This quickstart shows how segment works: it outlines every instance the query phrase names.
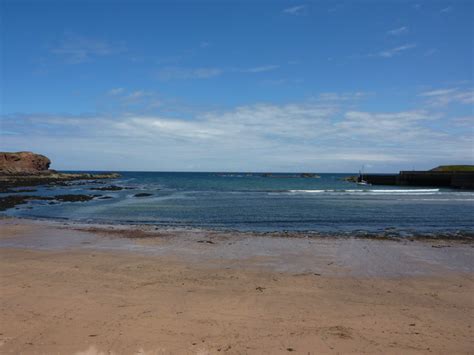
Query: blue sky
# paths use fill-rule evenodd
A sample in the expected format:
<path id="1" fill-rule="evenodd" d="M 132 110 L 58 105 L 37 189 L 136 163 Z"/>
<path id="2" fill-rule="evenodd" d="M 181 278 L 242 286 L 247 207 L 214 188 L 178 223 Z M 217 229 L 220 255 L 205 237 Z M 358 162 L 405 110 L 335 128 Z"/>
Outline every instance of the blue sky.
<path id="1" fill-rule="evenodd" d="M 0 149 L 8 151 L 30 150 L 48 155 L 56 169 L 83 169 L 195 171 L 286 171 L 353 172 L 365 165 L 368 171 L 388 172 L 403 169 L 425 169 L 441 164 L 474 162 L 473 65 L 474 3 L 469 1 L 22 1 L 1 0 L 1 76 Z"/>

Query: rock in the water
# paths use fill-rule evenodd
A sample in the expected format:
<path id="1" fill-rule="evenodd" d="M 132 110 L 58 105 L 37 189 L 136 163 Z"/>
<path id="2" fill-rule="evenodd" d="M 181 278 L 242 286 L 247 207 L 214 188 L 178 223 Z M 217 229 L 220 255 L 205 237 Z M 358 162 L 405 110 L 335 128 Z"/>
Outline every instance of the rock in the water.
<path id="1" fill-rule="evenodd" d="M 101 196 L 99 195 L 79 195 L 71 194 L 67 194 L 65 195 L 58 195 L 54 196 L 55 199 L 59 201 L 66 202 L 83 202 L 91 200 L 96 197 Z"/>
<path id="2" fill-rule="evenodd" d="M 301 172 L 300 177 L 305 178 L 320 178 L 320 176 L 316 174 L 312 173 L 302 173 Z"/>
<path id="3" fill-rule="evenodd" d="M 349 176 L 341 178 L 342 181 L 353 182 L 358 182 L 358 176 Z"/>
<path id="4" fill-rule="evenodd" d="M 65 194 L 67 195 L 45 196 L 19 195 L 9 195 L 4 197 L 0 197 L 0 212 L 14 207 L 17 205 L 24 204 L 30 201 L 50 201 L 49 204 L 55 204 L 61 202 L 82 202 L 89 201 L 97 197 L 99 197 L 102 195 L 85 195 Z"/>
<path id="5" fill-rule="evenodd" d="M 148 193 L 137 193 L 139 194 L 135 194 L 134 197 L 146 197 L 151 196 L 154 194 Z"/>
<path id="6" fill-rule="evenodd" d="M 97 188 L 91 188 L 90 190 L 107 191 L 116 191 L 123 190 L 124 188 L 119 186 L 113 185 L 109 186 L 108 186 Z"/>
<path id="7" fill-rule="evenodd" d="M 42 155 L 29 152 L 0 152 L 0 174 L 7 175 L 25 175 L 36 174 L 48 171 L 51 161 L 47 157 Z"/>
<path id="8" fill-rule="evenodd" d="M 10 196 L 1 197 L 0 200 L 0 211 L 3 211 L 14 207 L 17 205 L 23 204 L 33 200 L 52 200 L 55 198 L 49 197 L 34 196 L 22 195 L 8 195 Z"/>

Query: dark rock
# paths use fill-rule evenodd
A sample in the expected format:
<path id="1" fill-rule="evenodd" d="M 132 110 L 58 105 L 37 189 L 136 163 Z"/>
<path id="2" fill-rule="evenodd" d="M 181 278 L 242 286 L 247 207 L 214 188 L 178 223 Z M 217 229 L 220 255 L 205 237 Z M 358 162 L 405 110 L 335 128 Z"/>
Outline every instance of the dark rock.
<path id="1" fill-rule="evenodd" d="M 99 197 L 98 199 L 103 200 L 107 199 L 111 199 L 114 197 L 108 196 L 101 196 L 103 197 Z"/>
<path id="2" fill-rule="evenodd" d="M 119 186 L 113 185 L 109 186 L 108 186 L 96 188 L 92 188 L 89 190 L 106 191 L 116 191 L 123 190 L 124 188 Z"/>
<path id="3" fill-rule="evenodd" d="M 8 195 L 8 196 L 0 198 L 0 211 L 3 211 L 14 207 L 18 205 L 26 203 L 33 200 L 52 200 L 55 198 L 49 197 L 34 196 L 24 195 Z"/>
<path id="4" fill-rule="evenodd" d="M 320 176 L 313 173 L 303 173 L 299 175 L 301 176 L 299 177 L 306 178 L 320 178 Z"/>
<path id="5" fill-rule="evenodd" d="M 358 176 L 347 176 L 349 177 L 345 177 L 341 178 L 341 180 L 349 182 L 358 182 Z"/>
<path id="6" fill-rule="evenodd" d="M 148 193 L 138 193 L 133 196 L 135 197 L 146 197 L 151 196 L 154 194 Z"/>
<path id="7" fill-rule="evenodd" d="M 0 193 L 26 193 L 35 192 L 38 190 L 34 189 L 28 189 L 14 190 L 6 188 L 0 187 Z"/>
<path id="8" fill-rule="evenodd" d="M 82 202 L 89 201 L 98 196 L 99 195 L 80 195 L 70 194 L 66 194 L 64 195 L 56 195 L 54 198 L 59 201 L 64 202 Z"/>
<path id="9" fill-rule="evenodd" d="M 48 184 L 56 186 L 67 186 L 76 185 L 69 183 L 76 180 L 104 179 L 112 179 L 119 178 L 121 175 L 114 173 L 105 174 L 75 173 L 60 173 L 48 171 L 49 172 L 41 173 L 34 175 L 0 175 L 0 185 L 4 188 L 27 186 L 47 185 Z"/>

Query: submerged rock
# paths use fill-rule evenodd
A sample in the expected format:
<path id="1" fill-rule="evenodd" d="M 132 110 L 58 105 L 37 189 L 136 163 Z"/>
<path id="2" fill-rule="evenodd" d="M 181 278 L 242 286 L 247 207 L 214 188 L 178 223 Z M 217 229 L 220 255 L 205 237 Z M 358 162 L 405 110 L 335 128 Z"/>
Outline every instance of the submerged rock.
<path id="1" fill-rule="evenodd" d="M 45 196 L 21 195 L 10 195 L 0 198 L 0 212 L 14 207 L 21 204 L 24 204 L 30 201 L 51 201 L 47 204 L 54 204 L 62 202 L 86 202 L 102 195 L 83 195 L 65 194 L 67 195 Z"/>
<path id="2" fill-rule="evenodd" d="M 62 202 L 82 202 L 89 201 L 95 198 L 95 197 L 99 197 L 101 195 L 80 195 L 70 194 L 67 194 L 63 195 L 58 195 L 54 196 L 54 200 L 55 199 Z"/>
<path id="3" fill-rule="evenodd" d="M 320 176 L 316 174 L 312 173 L 302 173 L 301 172 L 300 177 L 305 178 L 320 178 Z"/>
<path id="4" fill-rule="evenodd" d="M 133 196 L 135 197 L 146 197 L 151 196 L 154 194 L 148 193 L 138 193 Z"/>
<path id="5" fill-rule="evenodd" d="M 126 188 L 114 185 L 110 185 L 112 186 L 108 186 L 96 188 L 92 188 L 89 190 L 106 191 L 117 191 L 125 189 Z"/>
<path id="6" fill-rule="evenodd" d="M 358 182 L 358 176 L 349 176 L 341 178 L 342 181 L 353 182 Z"/>
<path id="7" fill-rule="evenodd" d="M 8 195 L 10 196 L 2 197 L 0 199 L 0 211 L 3 211 L 14 207 L 21 204 L 24 204 L 30 201 L 35 200 L 54 200 L 54 198 L 52 197 L 31 196 L 27 195 Z"/>

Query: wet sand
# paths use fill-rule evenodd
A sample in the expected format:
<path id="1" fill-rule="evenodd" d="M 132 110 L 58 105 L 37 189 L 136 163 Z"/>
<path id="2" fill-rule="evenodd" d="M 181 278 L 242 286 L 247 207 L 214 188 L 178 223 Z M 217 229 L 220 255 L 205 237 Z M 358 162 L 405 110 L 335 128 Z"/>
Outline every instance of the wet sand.
<path id="1" fill-rule="evenodd" d="M 472 322 L 474 314 L 473 243 L 443 240 L 403 241 L 328 238 L 296 238 L 270 237 L 192 230 L 155 230 L 148 228 L 132 229 L 125 227 L 68 225 L 3 218 L 0 222 L 0 353 L 63 354 L 79 353 L 152 354 L 267 354 L 290 353 L 306 354 L 335 353 L 473 353 L 474 349 Z"/>

